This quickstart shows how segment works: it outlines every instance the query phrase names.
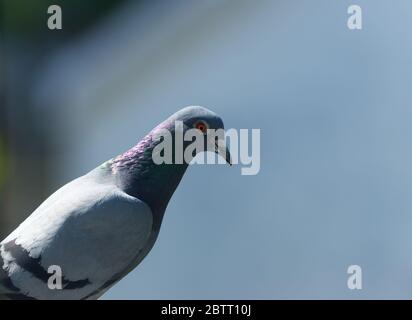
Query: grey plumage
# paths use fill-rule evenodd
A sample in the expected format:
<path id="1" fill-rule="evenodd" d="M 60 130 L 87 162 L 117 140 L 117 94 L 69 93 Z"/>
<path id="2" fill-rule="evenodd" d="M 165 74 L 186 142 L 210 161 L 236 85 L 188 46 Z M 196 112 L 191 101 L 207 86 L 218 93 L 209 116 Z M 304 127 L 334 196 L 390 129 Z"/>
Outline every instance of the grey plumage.
<path id="1" fill-rule="evenodd" d="M 45 201 L 14 231 L 0 243 L 0 297 L 14 299 L 94 299 L 99 297 L 124 276 L 139 264 L 152 248 L 156 240 L 167 204 L 187 168 L 187 164 L 154 165 L 151 158 L 151 151 L 158 142 L 153 138 L 156 130 L 163 127 L 172 130 L 171 124 L 176 120 L 183 119 L 186 127 L 191 128 L 194 122 L 200 119 L 208 123 L 211 128 L 223 128 L 223 124 L 219 117 L 207 109 L 199 107 L 188 107 L 173 115 L 152 131 L 132 149 L 98 167 L 87 174 L 70 182 L 54 193 Z M 61 266 L 63 290 L 49 288 L 48 281 L 51 275 L 48 271 L 49 266 Z"/>

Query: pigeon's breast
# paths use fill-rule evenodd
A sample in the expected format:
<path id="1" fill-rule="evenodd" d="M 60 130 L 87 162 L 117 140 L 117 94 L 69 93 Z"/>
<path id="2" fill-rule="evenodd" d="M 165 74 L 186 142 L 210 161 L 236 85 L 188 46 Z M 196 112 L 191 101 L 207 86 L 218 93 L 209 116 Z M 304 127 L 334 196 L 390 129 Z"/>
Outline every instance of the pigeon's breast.
<path id="1" fill-rule="evenodd" d="M 153 215 L 149 207 L 143 202 L 122 192 L 115 187 L 108 185 L 95 184 L 87 179 L 83 181 L 79 178 L 58 191 L 42 204 L 37 210 L 2 243 L 3 256 L 5 261 L 5 267 L 14 286 L 25 292 L 28 296 L 43 299 L 77 299 L 86 297 L 120 278 L 135 264 L 152 244 Z M 49 269 L 56 266 L 61 269 L 63 280 L 63 289 L 51 290 L 48 285 Z"/>

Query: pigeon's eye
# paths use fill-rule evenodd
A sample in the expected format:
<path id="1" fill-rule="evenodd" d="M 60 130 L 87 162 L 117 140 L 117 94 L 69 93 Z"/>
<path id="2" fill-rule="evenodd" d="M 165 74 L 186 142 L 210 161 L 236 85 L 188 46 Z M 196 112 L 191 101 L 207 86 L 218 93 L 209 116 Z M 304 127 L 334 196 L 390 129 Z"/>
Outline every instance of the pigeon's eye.
<path id="1" fill-rule="evenodd" d="M 206 123 L 202 121 L 200 121 L 195 124 L 195 128 L 199 130 L 203 133 L 206 133 L 208 127 Z"/>

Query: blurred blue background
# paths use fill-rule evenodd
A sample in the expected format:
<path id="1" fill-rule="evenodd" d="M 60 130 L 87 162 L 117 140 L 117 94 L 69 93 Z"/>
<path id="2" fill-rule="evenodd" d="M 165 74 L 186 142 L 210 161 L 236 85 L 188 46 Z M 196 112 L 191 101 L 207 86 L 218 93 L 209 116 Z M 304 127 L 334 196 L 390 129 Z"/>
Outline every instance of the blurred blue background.
<path id="1" fill-rule="evenodd" d="M 206 106 L 221 115 L 227 128 L 261 128 L 261 170 L 257 176 L 241 176 L 239 166 L 191 166 L 169 205 L 157 243 L 144 262 L 106 294 L 105 299 L 349 299 L 367 298 L 378 299 L 412 299 L 412 40 L 412 2 L 408 0 L 354 0 L 350 1 L 308 0 L 289 0 L 127 1 L 117 2 L 43 1 L 34 10 L 28 10 L 24 1 L 3 1 L 3 31 L 1 49 L 1 87 L 0 149 L 1 231 L 3 237 L 57 188 L 133 145 L 159 122 L 182 107 L 189 105 Z M 63 11 L 63 31 L 46 30 L 46 6 L 59 3 Z M 353 32 L 347 28 L 347 7 L 352 4 L 360 5 L 363 11 L 363 30 Z M 346 269 L 353 264 L 361 265 L 363 273 L 363 290 L 348 290 Z"/>

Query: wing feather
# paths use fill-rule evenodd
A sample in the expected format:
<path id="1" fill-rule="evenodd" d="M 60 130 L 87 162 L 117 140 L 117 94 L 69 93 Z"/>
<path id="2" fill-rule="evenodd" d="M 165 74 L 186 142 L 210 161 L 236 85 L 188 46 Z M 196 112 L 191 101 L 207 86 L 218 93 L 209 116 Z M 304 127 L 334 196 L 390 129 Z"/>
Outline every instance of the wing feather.
<path id="1" fill-rule="evenodd" d="M 81 299 L 97 291 L 109 283 L 114 283 L 120 279 L 145 248 L 152 230 L 153 218 L 150 208 L 143 202 L 126 194 L 115 186 L 95 183 L 84 176 L 68 184 L 47 199 L 36 211 L 2 242 L 3 260 L 4 269 L 0 275 L 0 280 L 5 277 L 22 293 L 31 297 L 45 299 Z M 49 266 L 57 266 L 61 268 L 63 281 L 63 290 L 50 290 L 47 285 Z"/>

